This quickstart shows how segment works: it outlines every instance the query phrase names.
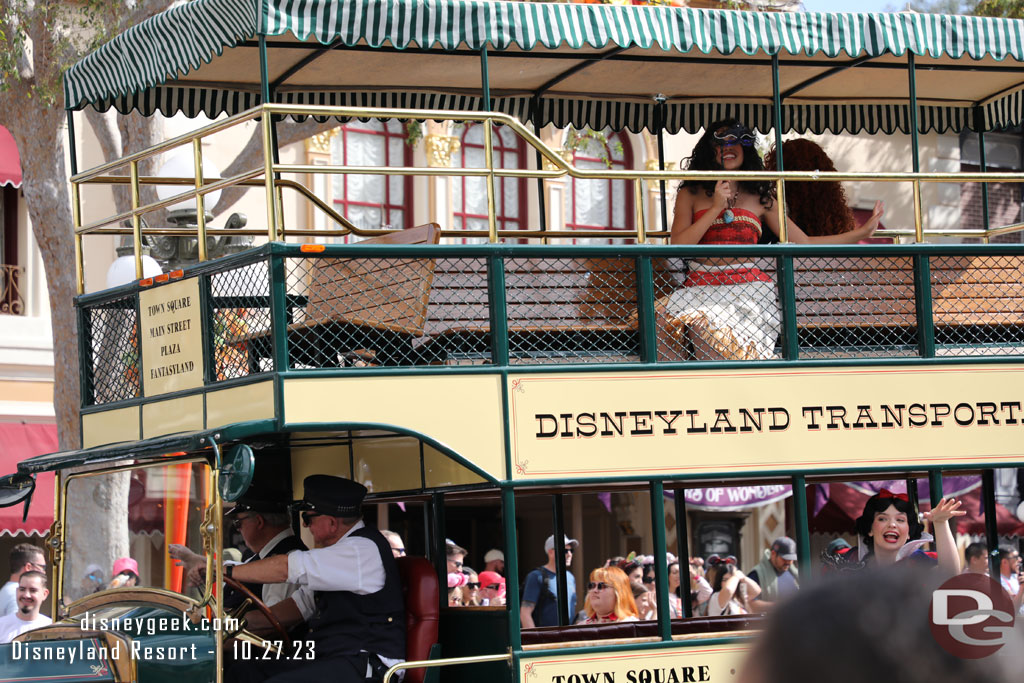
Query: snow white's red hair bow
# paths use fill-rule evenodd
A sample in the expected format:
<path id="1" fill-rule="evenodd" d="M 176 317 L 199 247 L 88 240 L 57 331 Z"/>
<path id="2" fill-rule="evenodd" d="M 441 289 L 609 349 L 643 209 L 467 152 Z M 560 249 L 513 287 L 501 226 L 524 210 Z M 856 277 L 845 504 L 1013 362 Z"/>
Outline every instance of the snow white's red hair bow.
<path id="1" fill-rule="evenodd" d="M 909 496 L 905 493 L 894 493 L 886 488 L 881 488 L 877 495 L 880 499 L 884 499 L 888 498 L 897 499 L 901 500 L 905 502 L 909 502 Z"/>

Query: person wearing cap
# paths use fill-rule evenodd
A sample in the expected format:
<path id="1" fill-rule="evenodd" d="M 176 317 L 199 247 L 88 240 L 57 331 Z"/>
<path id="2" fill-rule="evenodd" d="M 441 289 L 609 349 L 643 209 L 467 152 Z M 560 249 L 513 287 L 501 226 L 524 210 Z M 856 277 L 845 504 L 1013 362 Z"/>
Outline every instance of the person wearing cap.
<path id="1" fill-rule="evenodd" d="M 300 550 L 306 550 L 306 546 L 292 530 L 289 509 L 290 502 L 284 494 L 278 495 L 252 486 L 227 514 L 234 529 L 240 533 L 248 550 L 248 557 L 243 556 L 243 563 Z M 298 588 L 297 584 L 287 582 L 259 584 L 254 583 L 244 585 L 269 606 L 277 603 L 292 595 Z M 197 582 L 200 567 L 205 567 L 206 559 L 184 546 L 173 544 L 169 548 L 170 556 L 185 562 L 193 582 Z M 225 592 L 224 607 L 231 609 L 241 604 L 245 598 L 242 594 L 228 587 Z"/>
<path id="2" fill-rule="evenodd" d="M 506 582 L 504 577 L 495 571 L 485 570 L 479 574 L 480 587 L 479 592 L 479 596 L 483 605 L 496 606 L 505 605 Z"/>
<path id="3" fill-rule="evenodd" d="M 503 551 L 499 549 L 491 549 L 484 556 L 485 567 L 484 571 L 496 573 L 500 575 L 504 575 L 504 571 L 505 563 Z"/>
<path id="4" fill-rule="evenodd" d="M 760 586 L 761 592 L 757 599 L 751 600 L 751 607 L 753 612 L 763 612 L 772 608 L 777 601 L 799 590 L 798 573 L 795 563 L 798 558 L 796 542 L 792 539 L 784 536 L 775 539 L 769 548 L 765 550 L 762 559 L 754 568 L 747 572 L 748 577 Z"/>
<path id="5" fill-rule="evenodd" d="M 544 549 L 548 557 L 547 563 L 531 571 L 524 582 L 520 614 L 522 628 L 559 625 L 557 606 L 557 583 L 554 534 L 545 540 Z M 568 570 L 572 560 L 573 547 L 578 545 L 578 541 L 564 535 L 564 545 L 567 595 L 567 623 L 572 623 L 576 614 L 576 589 L 574 576 Z"/>
<path id="6" fill-rule="evenodd" d="M 112 569 L 112 578 L 106 588 L 109 589 L 129 587 L 133 587 L 137 585 L 139 580 L 139 571 L 137 561 L 129 557 L 120 557 L 114 563 Z"/>
<path id="7" fill-rule="evenodd" d="M 314 540 L 314 548 L 227 567 L 226 573 L 239 581 L 267 583 L 288 581 L 301 587 L 290 597 L 270 608 L 287 629 L 305 621 L 310 630 L 307 639 L 314 640 L 314 660 L 252 660 L 237 662 L 229 669 L 227 680 L 240 682 L 330 680 L 335 683 L 346 683 L 381 677 L 388 667 L 405 660 L 405 626 L 404 601 L 397 563 L 387 539 L 377 530 L 363 525 L 360 508 L 367 489 L 356 481 L 328 475 L 310 475 L 303 480 L 303 499 L 294 503 Z M 249 622 L 256 629 L 267 627 L 266 620 L 255 614 Z"/>
<path id="8" fill-rule="evenodd" d="M 103 590 L 106 584 L 103 571 L 100 565 L 94 563 L 88 565 L 84 575 L 80 584 L 80 590 L 83 595 L 91 594 Z"/>

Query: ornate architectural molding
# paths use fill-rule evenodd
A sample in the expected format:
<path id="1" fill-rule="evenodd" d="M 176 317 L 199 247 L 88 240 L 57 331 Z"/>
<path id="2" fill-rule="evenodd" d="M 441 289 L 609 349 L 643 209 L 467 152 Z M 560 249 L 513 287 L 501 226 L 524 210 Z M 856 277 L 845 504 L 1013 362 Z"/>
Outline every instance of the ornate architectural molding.
<path id="1" fill-rule="evenodd" d="M 307 152 L 323 154 L 330 154 L 331 139 L 338 134 L 338 128 L 334 128 L 329 130 L 321 132 L 306 139 L 306 148 Z"/>
<path id="2" fill-rule="evenodd" d="M 571 166 L 573 162 L 574 153 L 572 150 L 560 149 L 555 149 L 556 153 L 569 165 Z M 545 158 L 543 161 L 543 169 L 547 171 L 555 171 L 560 169 Z"/>
<path id="3" fill-rule="evenodd" d="M 428 167 L 452 167 L 452 156 L 460 149 L 461 145 L 460 139 L 456 136 L 442 135 L 425 135 L 424 141 L 427 158 Z"/>

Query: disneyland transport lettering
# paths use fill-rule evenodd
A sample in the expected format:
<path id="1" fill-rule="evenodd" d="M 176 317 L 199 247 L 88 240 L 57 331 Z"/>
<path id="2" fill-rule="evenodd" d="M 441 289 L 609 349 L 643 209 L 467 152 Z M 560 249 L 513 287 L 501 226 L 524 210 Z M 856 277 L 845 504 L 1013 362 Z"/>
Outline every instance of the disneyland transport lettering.
<path id="1" fill-rule="evenodd" d="M 894 429 L 930 427 L 937 428 L 950 426 L 969 427 L 1011 426 L 1024 424 L 1024 408 L 1021 401 L 981 401 L 954 403 L 901 403 L 870 405 L 809 405 L 793 410 L 778 406 L 751 408 L 716 408 L 709 411 L 694 409 L 632 410 L 559 413 L 535 413 L 536 438 L 543 439 L 639 437 L 644 436 L 672 436 L 702 434 L 732 434 L 778 432 L 792 428 L 810 431 Z"/>

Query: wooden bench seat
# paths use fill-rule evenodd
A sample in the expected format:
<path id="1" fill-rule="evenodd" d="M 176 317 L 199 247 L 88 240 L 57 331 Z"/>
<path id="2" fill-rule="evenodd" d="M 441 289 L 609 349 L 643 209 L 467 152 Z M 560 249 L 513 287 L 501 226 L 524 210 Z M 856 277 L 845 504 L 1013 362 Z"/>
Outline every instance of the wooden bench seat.
<path id="1" fill-rule="evenodd" d="M 796 317 L 802 347 L 827 345 L 846 346 L 912 345 L 917 343 L 918 318 L 915 300 L 913 259 L 888 258 L 843 258 L 801 259 L 795 266 Z M 1024 335 L 1024 256 L 937 256 L 930 259 L 932 318 L 937 344 L 978 344 L 1023 342 Z"/>
<path id="2" fill-rule="evenodd" d="M 548 259 L 509 259 L 505 261 L 506 305 L 510 357 L 513 362 L 555 358 L 567 362 L 591 360 L 598 357 L 613 360 L 637 360 L 640 354 L 636 320 L 637 294 L 633 259 L 560 257 Z M 434 356 L 447 362 L 479 361 L 490 358 L 490 324 L 487 291 L 486 261 L 480 260 L 443 262 L 436 266 L 425 331 L 431 338 L 423 347 L 422 356 Z"/>
<path id="3" fill-rule="evenodd" d="M 289 366 L 335 367 L 343 355 L 352 353 L 364 355 L 381 365 L 402 365 L 409 361 L 413 341 L 423 335 L 427 306 L 433 280 L 434 260 L 422 258 L 371 259 L 310 257 L 304 260 L 305 306 L 289 313 L 300 320 L 287 325 Z M 439 225 L 432 223 L 364 240 L 358 244 L 438 244 L 440 235 Z M 258 372 L 260 359 L 270 357 L 273 348 L 269 330 L 230 339 L 230 345 L 246 348 L 251 372 Z"/>

